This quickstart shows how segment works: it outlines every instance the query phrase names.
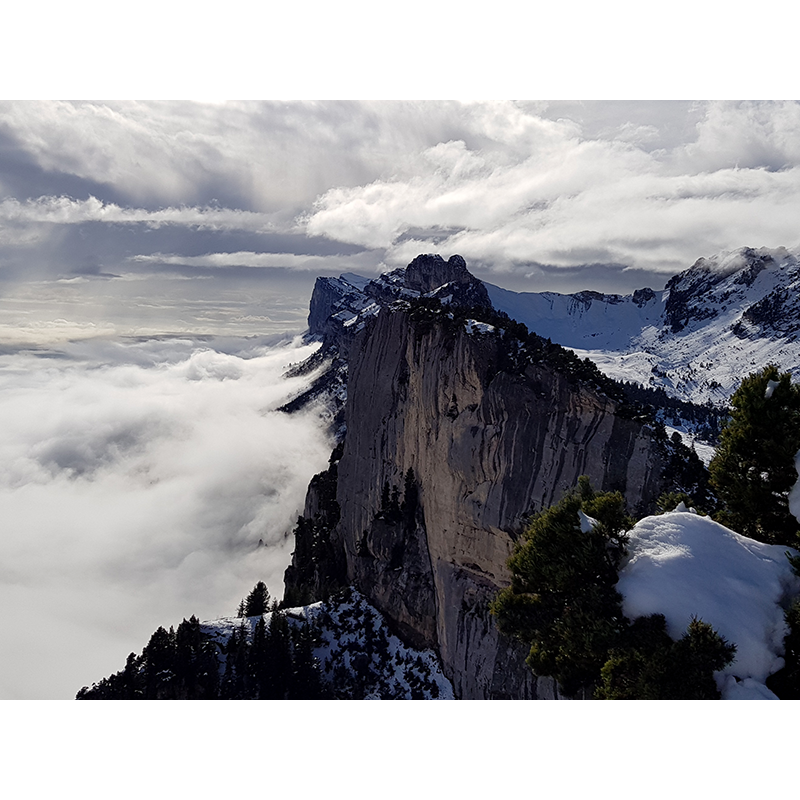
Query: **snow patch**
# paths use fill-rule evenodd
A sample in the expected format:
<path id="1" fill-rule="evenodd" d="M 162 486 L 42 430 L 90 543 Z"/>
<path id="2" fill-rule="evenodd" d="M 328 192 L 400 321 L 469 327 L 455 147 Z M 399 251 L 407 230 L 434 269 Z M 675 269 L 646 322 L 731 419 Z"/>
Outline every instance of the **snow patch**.
<path id="1" fill-rule="evenodd" d="M 355 273 L 347 272 L 340 275 L 340 279 L 354 287 L 360 291 L 363 291 L 367 285 L 372 279 L 357 274 Z"/>
<path id="2" fill-rule="evenodd" d="M 578 511 L 581 533 L 590 533 L 598 524 L 597 520 L 586 515 L 580 508 Z"/>
<path id="3" fill-rule="evenodd" d="M 800 580 L 793 573 L 786 557 L 787 551 L 796 556 L 797 551 L 786 547 L 763 544 L 736 533 L 706 517 L 678 511 L 641 520 L 631 531 L 617 589 L 623 596 L 623 612 L 630 619 L 656 613 L 665 615 L 669 635 L 675 640 L 683 636 L 693 616 L 709 624 L 722 636 L 737 647 L 735 660 L 716 676 L 724 700 L 774 696 L 764 685 L 766 678 L 783 666 L 783 639 L 787 632 L 783 610 L 790 599 L 800 593 Z"/>
<path id="4" fill-rule="evenodd" d="M 496 329 L 495 327 L 487 323 L 477 321 L 472 319 L 465 320 L 465 329 L 468 334 L 484 334 L 493 333 Z"/>

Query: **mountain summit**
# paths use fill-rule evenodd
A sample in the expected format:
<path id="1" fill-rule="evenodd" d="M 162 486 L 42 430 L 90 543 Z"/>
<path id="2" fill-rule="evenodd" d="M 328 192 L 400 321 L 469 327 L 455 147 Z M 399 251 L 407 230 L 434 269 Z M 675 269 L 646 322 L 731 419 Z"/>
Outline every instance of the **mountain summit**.
<path id="1" fill-rule="evenodd" d="M 295 534 L 296 550 L 286 576 L 286 603 L 297 606 L 332 594 L 353 585 L 413 647 L 435 649 L 458 698 L 550 697 L 557 691 L 550 679 L 535 679 L 525 665 L 525 649 L 499 634 L 488 607 L 497 592 L 511 581 L 507 562 L 530 514 L 552 505 L 586 475 L 599 490 L 619 490 L 629 508 L 643 514 L 675 480 L 675 447 L 651 415 L 627 402 L 623 389 L 591 365 L 491 307 L 485 287 L 468 273 L 461 257 L 419 256 L 409 266 L 368 282 L 351 275 L 317 281 L 309 333 L 324 340 L 312 364 L 323 371 L 314 389 L 298 402 L 325 397 L 338 415 L 336 431 L 340 442 L 328 470 L 312 480 Z M 678 470 L 689 463 L 702 469 L 696 455 L 685 448 L 677 455 Z"/>

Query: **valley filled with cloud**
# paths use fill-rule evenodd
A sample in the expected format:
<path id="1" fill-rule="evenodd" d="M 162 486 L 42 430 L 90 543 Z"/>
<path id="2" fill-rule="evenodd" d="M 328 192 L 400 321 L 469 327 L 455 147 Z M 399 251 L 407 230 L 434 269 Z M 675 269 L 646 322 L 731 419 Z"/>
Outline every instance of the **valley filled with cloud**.
<path id="1" fill-rule="evenodd" d="M 3 613 L 4 668 L 0 683 L 0 696 L 7 698 L 71 698 L 80 687 L 123 667 L 129 651 L 139 651 L 157 626 L 175 625 L 193 613 L 204 619 L 235 612 L 238 600 L 262 579 L 277 598 L 283 594 L 283 574 L 293 548 L 289 534 L 300 511 L 310 476 L 326 466 L 331 445 L 318 415 L 288 415 L 274 410 L 303 383 L 281 378 L 285 366 L 308 355 L 314 347 L 262 338 L 203 342 L 187 338 L 129 340 L 95 339 L 44 352 L 18 352 L 0 356 L 0 412 L 7 422 L 0 433 L 0 505 L 4 526 L 0 542 L 0 603 Z"/>

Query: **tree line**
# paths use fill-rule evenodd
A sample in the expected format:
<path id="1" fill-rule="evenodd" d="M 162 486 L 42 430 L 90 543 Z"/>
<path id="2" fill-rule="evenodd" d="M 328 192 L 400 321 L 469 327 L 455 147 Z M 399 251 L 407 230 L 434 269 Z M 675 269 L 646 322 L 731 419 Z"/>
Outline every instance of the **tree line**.
<path id="1" fill-rule="evenodd" d="M 195 616 L 181 622 L 177 630 L 159 627 L 140 654 L 131 653 L 123 670 L 79 691 L 76 699 L 154 699 L 159 700 L 190 699 L 322 699 L 332 695 L 323 680 L 319 663 L 313 653 L 318 631 L 308 620 L 296 621 L 290 625 L 284 612 L 274 600 L 268 609 L 269 595 L 264 582 L 259 582 L 239 607 L 241 623 L 233 629 L 227 641 L 221 645 L 204 632 Z M 259 616 L 251 635 L 245 617 Z"/>

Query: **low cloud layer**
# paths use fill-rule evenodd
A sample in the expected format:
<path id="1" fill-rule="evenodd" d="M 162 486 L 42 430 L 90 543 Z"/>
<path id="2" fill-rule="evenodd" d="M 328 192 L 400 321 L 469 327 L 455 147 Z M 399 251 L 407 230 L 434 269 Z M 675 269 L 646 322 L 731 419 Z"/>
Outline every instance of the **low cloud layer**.
<path id="1" fill-rule="evenodd" d="M 260 579 L 280 598 L 293 543 L 284 537 L 296 521 L 310 476 L 324 467 L 331 447 L 318 417 L 282 414 L 273 409 L 301 385 L 281 378 L 284 366 L 309 354 L 311 349 L 294 344 L 271 348 L 250 340 L 203 344 L 185 338 L 122 343 L 114 340 L 83 342 L 43 356 L 21 353 L 0 357 L 0 410 L 13 423 L 0 433 L 0 514 L 4 522 L 0 548 L 0 604 L 4 608 L 2 698 L 72 697 L 79 688 L 123 667 L 128 652 L 140 651 L 157 625 L 175 625 L 193 613 L 204 619 L 234 612 L 240 598 Z"/>

